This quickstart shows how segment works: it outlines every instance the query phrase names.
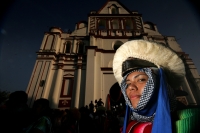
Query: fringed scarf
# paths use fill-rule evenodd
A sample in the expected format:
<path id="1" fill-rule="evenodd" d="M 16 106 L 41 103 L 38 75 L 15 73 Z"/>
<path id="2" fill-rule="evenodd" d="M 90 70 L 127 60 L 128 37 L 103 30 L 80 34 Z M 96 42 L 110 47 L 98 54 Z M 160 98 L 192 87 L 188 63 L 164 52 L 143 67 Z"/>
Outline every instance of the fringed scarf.
<path id="1" fill-rule="evenodd" d="M 162 69 L 161 68 L 156 70 L 156 72 L 154 68 L 154 73 L 152 73 L 152 69 L 148 68 L 140 68 L 142 69 L 137 69 L 129 73 L 124 76 L 121 85 L 121 90 L 124 96 L 126 103 L 127 107 L 126 114 L 124 121 L 124 127 L 126 126 L 127 117 L 129 108 L 131 109 L 131 118 L 132 120 L 136 120 L 139 122 L 152 122 L 153 124 L 152 133 L 161 133 L 159 132 L 166 133 L 170 133 L 172 132 L 171 121 L 170 110 L 174 110 L 176 106 L 175 97 L 173 90 L 166 82 L 165 76 Z M 127 76 L 134 71 L 143 72 L 147 74 L 148 78 L 148 80 L 144 88 L 144 90 L 137 106 L 134 110 L 131 103 L 126 94 L 126 90 L 127 86 L 126 81 Z M 125 133 L 125 128 L 123 128 L 123 133 Z"/>

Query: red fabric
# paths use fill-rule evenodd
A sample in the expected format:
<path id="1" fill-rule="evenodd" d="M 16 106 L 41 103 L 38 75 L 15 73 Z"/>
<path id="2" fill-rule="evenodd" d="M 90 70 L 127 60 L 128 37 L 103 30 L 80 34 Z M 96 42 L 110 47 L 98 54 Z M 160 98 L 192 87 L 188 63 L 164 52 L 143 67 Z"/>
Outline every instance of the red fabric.
<path id="1" fill-rule="evenodd" d="M 127 128 L 126 129 L 126 133 L 151 133 L 152 127 L 152 123 L 150 122 L 139 122 L 139 123 L 136 121 L 130 121 L 128 124 Z"/>

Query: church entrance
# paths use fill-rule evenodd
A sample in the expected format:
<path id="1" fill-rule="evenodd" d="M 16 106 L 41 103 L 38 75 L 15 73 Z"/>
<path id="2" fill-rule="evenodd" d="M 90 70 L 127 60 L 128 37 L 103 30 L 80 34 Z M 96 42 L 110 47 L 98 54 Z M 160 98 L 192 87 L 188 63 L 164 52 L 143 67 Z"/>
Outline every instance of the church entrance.
<path id="1" fill-rule="evenodd" d="M 120 109 L 121 111 L 121 109 L 125 109 L 125 102 L 124 97 L 121 91 L 121 89 L 118 83 L 116 82 L 117 83 L 113 84 L 109 91 L 109 94 L 107 96 L 107 109 L 109 109 L 113 111 L 116 111 Z"/>

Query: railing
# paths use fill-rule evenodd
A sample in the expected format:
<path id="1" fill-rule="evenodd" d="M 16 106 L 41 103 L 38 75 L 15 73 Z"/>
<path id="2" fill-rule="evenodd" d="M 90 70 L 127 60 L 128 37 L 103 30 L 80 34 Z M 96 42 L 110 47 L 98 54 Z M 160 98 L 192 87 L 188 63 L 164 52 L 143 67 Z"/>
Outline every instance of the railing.
<path id="1" fill-rule="evenodd" d="M 140 30 L 130 29 L 107 29 L 109 30 L 105 29 L 90 29 L 90 34 L 93 34 L 102 36 L 106 36 L 110 35 L 113 36 L 112 34 L 123 36 L 125 36 L 131 33 L 131 35 L 135 35 L 140 34 L 144 31 Z"/>

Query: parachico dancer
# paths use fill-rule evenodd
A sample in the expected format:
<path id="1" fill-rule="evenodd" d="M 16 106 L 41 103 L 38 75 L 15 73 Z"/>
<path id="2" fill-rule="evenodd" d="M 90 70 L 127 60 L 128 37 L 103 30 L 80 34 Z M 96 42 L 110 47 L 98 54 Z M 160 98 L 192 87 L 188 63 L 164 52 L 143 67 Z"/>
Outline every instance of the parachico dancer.
<path id="1" fill-rule="evenodd" d="M 180 87 L 182 82 L 185 75 L 185 69 L 184 64 L 181 58 L 170 48 L 165 45 L 154 42 L 143 40 L 133 40 L 125 43 L 118 48 L 114 56 L 113 63 L 113 73 L 121 88 L 122 93 L 126 102 L 126 113 L 123 126 L 122 133 L 170 133 L 175 132 L 179 133 L 188 132 L 195 132 L 200 122 L 200 112 L 200 108 L 195 108 L 189 109 L 187 108 L 179 110 L 177 107 L 177 103 L 176 96 L 174 93 L 175 90 Z M 191 114 L 191 115 L 186 117 L 186 114 Z"/>

